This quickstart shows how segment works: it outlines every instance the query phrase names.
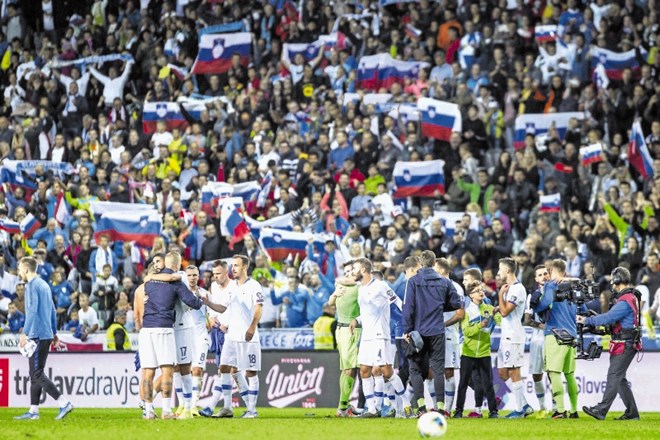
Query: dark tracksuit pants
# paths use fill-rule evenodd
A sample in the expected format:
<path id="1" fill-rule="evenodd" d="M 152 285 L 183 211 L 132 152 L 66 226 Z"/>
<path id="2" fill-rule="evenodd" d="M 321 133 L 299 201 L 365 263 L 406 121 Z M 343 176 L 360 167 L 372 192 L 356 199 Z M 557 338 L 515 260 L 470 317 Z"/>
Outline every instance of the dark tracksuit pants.
<path id="1" fill-rule="evenodd" d="M 474 358 L 466 356 L 461 356 L 460 373 L 460 381 L 457 394 L 456 407 L 456 412 L 462 412 L 464 408 L 467 388 L 474 371 L 478 371 L 478 376 L 481 380 L 480 387 L 485 394 L 488 401 L 489 411 L 497 411 L 497 406 L 493 384 L 491 357 L 489 356 L 481 358 Z M 481 407 L 483 400 L 483 394 L 480 400 L 475 401 L 476 406 Z M 479 395 L 475 397 L 479 400 Z M 475 386 L 475 395 L 477 390 Z"/>
<path id="2" fill-rule="evenodd" d="M 442 334 L 434 336 L 422 336 L 424 343 L 423 349 L 409 360 L 410 381 L 413 387 L 415 401 L 424 397 L 424 379 L 427 378 L 429 369 L 431 370 L 435 379 L 434 384 L 437 402 L 444 403 L 445 393 L 445 383 L 444 379 L 445 361 L 445 335 Z"/>
<path id="3" fill-rule="evenodd" d="M 626 378 L 626 373 L 637 352 L 633 347 L 627 345 L 623 354 L 610 357 L 610 363 L 607 376 L 607 382 L 602 401 L 594 407 L 604 415 L 607 414 L 618 393 L 623 401 L 626 408 L 625 414 L 631 418 L 639 417 L 639 413 L 637 407 L 630 385 Z"/>
<path id="4" fill-rule="evenodd" d="M 31 405 L 39 405 L 42 389 L 56 401 L 61 395 L 54 383 L 45 375 L 44 370 L 52 339 L 46 340 L 38 340 L 36 350 L 29 359 L 29 369 L 31 384 Z"/>

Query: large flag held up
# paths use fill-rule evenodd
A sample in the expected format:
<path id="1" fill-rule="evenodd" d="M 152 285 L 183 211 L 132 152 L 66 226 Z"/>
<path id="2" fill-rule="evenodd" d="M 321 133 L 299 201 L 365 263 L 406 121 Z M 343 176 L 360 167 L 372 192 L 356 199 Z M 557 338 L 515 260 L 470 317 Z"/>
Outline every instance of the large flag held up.
<path id="1" fill-rule="evenodd" d="M 418 197 L 433 197 L 437 193 L 444 194 L 445 190 L 444 165 L 444 161 L 440 160 L 432 160 L 434 161 L 412 162 L 397 161 L 394 167 L 393 176 L 396 189 L 393 198 Z"/>
<path id="2" fill-rule="evenodd" d="M 537 43 L 543 43 L 555 41 L 557 37 L 557 25 L 536 25 L 535 28 L 535 39 Z"/>
<path id="3" fill-rule="evenodd" d="M 308 233 L 287 231 L 278 229 L 267 228 L 263 228 L 259 238 L 259 242 L 262 248 L 267 254 L 272 261 L 283 261 L 290 257 L 294 260 L 297 255 L 301 260 L 305 258 L 308 240 L 314 236 Z"/>
<path id="4" fill-rule="evenodd" d="M 98 243 L 100 236 L 105 235 L 109 236 L 112 241 L 133 242 L 149 248 L 153 246 L 154 239 L 160 235 L 162 227 L 162 220 L 160 214 L 155 210 L 150 211 L 126 212 L 107 212 L 102 215 L 97 222 L 97 228 L 94 237 Z"/>
<path id="5" fill-rule="evenodd" d="M 208 34 L 201 36 L 199 43 L 199 51 L 192 69 L 192 74 L 210 74 L 225 73 L 230 69 L 233 55 L 238 53 L 241 65 L 248 66 L 251 54 L 252 38 L 252 33 L 242 32 L 240 33 Z"/>
<path id="6" fill-rule="evenodd" d="M 621 80 L 624 69 L 629 68 L 632 72 L 634 77 L 639 77 L 641 70 L 640 58 L 638 58 L 637 49 L 632 49 L 626 52 L 619 53 L 597 47 L 591 47 L 591 65 L 592 69 L 596 69 L 598 64 L 602 64 L 607 76 L 611 80 Z M 647 55 L 645 48 L 639 48 L 641 58 L 645 59 Z"/>
<path id="7" fill-rule="evenodd" d="M 62 178 L 64 174 L 72 174 L 75 170 L 72 164 L 67 162 L 54 162 L 46 160 L 10 160 L 4 159 L 0 168 L 0 183 L 7 183 L 11 185 L 16 185 L 25 187 L 31 189 L 37 189 L 36 179 L 34 180 L 36 169 L 39 167 L 45 171 L 49 171 Z"/>
<path id="8" fill-rule="evenodd" d="M 579 120 L 584 120 L 584 112 L 561 112 L 563 113 L 531 114 L 524 114 L 517 117 L 515 121 L 514 144 L 514 149 L 520 149 L 525 147 L 525 136 L 531 133 L 534 137 L 547 133 L 551 127 L 555 128 L 560 140 L 564 140 L 568 127 L 568 123 L 571 118 L 575 118 Z"/>
<path id="9" fill-rule="evenodd" d="M 233 185 L 225 182 L 208 182 L 202 189 L 202 210 L 208 214 L 214 217 L 216 216 L 216 209 L 219 205 L 219 201 L 224 198 L 233 196 L 242 198 L 244 203 L 253 202 L 257 197 L 262 186 L 256 181 L 250 181 Z"/>
<path id="10" fill-rule="evenodd" d="M 653 178 L 654 176 L 652 161 L 642 130 L 641 125 L 639 121 L 635 121 L 633 124 L 628 147 L 628 159 L 631 165 L 645 178 Z"/>
<path id="11" fill-rule="evenodd" d="M 428 68 L 429 64 L 425 62 L 403 61 L 392 58 L 389 54 L 383 53 L 374 55 L 362 57 L 359 62 L 357 76 L 357 87 L 370 90 L 377 90 L 381 88 L 388 88 L 395 83 L 404 84 L 405 79 L 417 79 L 422 68 Z"/>
<path id="12" fill-rule="evenodd" d="M 289 213 L 261 221 L 248 217 L 245 218 L 246 221 L 254 238 L 258 240 L 260 236 L 261 230 L 267 228 L 291 231 L 293 227 L 292 216 L 290 212 Z"/>
<path id="13" fill-rule="evenodd" d="M 164 121 L 166 124 L 168 132 L 176 128 L 181 129 L 185 129 L 188 125 L 178 103 L 172 102 L 145 102 L 143 110 L 143 130 L 145 134 L 150 134 L 156 131 L 158 121 Z"/>
<path id="14" fill-rule="evenodd" d="M 422 127 L 422 134 L 428 137 L 448 141 L 453 132 L 462 132 L 462 116 L 458 105 L 429 98 L 420 98 L 418 101 L 418 108 L 421 113 Z"/>

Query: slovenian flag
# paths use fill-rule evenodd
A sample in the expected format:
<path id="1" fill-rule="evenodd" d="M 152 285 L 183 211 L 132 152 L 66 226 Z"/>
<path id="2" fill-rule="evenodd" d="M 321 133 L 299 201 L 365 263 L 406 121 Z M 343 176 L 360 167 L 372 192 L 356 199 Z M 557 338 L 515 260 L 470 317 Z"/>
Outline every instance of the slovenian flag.
<path id="1" fill-rule="evenodd" d="M 432 138 L 448 141 L 453 132 L 462 132 L 462 119 L 459 107 L 458 105 L 429 98 L 420 98 L 418 101 L 418 108 L 421 113 L 422 127 L 422 135 Z"/>
<path id="2" fill-rule="evenodd" d="M 598 144 L 594 144 L 584 147 L 580 148 L 581 163 L 585 167 L 603 160 L 602 156 L 603 150 L 602 146 L 599 142 Z"/>
<path id="3" fill-rule="evenodd" d="M 229 246 L 230 250 L 233 250 L 235 244 L 243 240 L 245 236 L 250 234 L 250 230 L 243 217 L 241 207 L 237 205 L 231 200 L 235 198 L 227 198 L 223 200 L 221 208 L 221 222 L 220 220 L 221 233 L 225 238 L 229 237 Z"/>
<path id="4" fill-rule="evenodd" d="M 391 117 L 396 120 L 401 120 L 402 123 L 405 124 L 409 121 L 419 121 L 420 117 L 420 112 L 419 108 L 416 104 L 412 103 L 405 103 L 401 104 L 398 104 L 392 107 L 388 114 Z"/>
<path id="5" fill-rule="evenodd" d="M 279 229 L 263 228 L 259 238 L 259 243 L 268 256 L 273 261 L 283 261 L 290 257 L 294 259 L 298 256 L 300 260 L 305 259 L 308 240 L 314 236 L 308 233 L 287 231 Z"/>
<path id="6" fill-rule="evenodd" d="M 609 78 L 608 78 L 603 64 L 599 63 L 593 72 L 592 77 L 592 81 L 598 89 L 606 89 L 609 85 Z"/>
<path id="7" fill-rule="evenodd" d="M 557 25 L 536 25 L 535 28 L 535 39 L 537 43 L 545 43 L 555 41 L 557 37 Z"/>
<path id="8" fill-rule="evenodd" d="M 259 239 L 262 229 L 269 228 L 290 231 L 293 229 L 292 213 L 288 213 L 282 215 L 261 221 L 248 217 L 245 218 L 251 232 L 255 239 Z"/>
<path id="9" fill-rule="evenodd" d="M 0 281 L 0 288 L 4 297 L 9 298 L 13 300 L 16 296 L 15 293 L 16 287 L 21 281 L 19 277 L 11 273 L 6 269 Z"/>
<path id="10" fill-rule="evenodd" d="M 219 205 L 220 200 L 227 197 L 240 197 L 245 204 L 255 201 L 261 188 L 258 182 L 254 181 L 249 181 L 233 185 L 225 182 L 208 182 L 202 189 L 202 210 L 208 214 L 214 217 L 216 216 L 216 209 Z"/>
<path id="11" fill-rule="evenodd" d="M 422 31 L 411 24 L 407 24 L 404 29 L 407 36 L 412 39 L 417 39 L 421 38 L 422 34 Z"/>
<path id="12" fill-rule="evenodd" d="M 318 40 L 313 42 L 308 44 L 306 43 L 284 44 L 282 48 L 283 52 L 283 56 L 288 60 L 293 61 L 295 57 L 300 53 L 307 62 L 312 60 L 318 56 L 320 49 L 321 51 L 322 43 Z"/>
<path id="13" fill-rule="evenodd" d="M 21 233 L 20 226 L 20 224 L 7 218 L 3 219 L 0 219 L 0 230 L 4 230 L 10 234 L 17 234 Z"/>
<path id="14" fill-rule="evenodd" d="M 349 43 L 344 33 L 338 31 L 325 35 L 320 35 L 317 41 L 327 48 L 333 48 L 339 50 L 341 50 L 347 47 Z"/>
<path id="15" fill-rule="evenodd" d="M 257 208 L 261 208 L 265 207 L 272 184 L 273 177 L 270 169 L 263 179 L 261 183 L 261 188 L 258 194 L 257 203 Z"/>
<path id="16" fill-rule="evenodd" d="M 127 242 L 135 242 L 139 245 L 149 248 L 153 246 L 154 239 L 161 235 L 162 221 L 160 214 L 155 210 L 150 211 L 126 212 L 107 212 L 101 216 L 97 222 L 97 226 L 94 236 L 97 243 L 102 235 L 108 235 L 112 241 Z"/>
<path id="17" fill-rule="evenodd" d="M 61 179 L 66 174 L 71 174 L 75 172 L 75 169 L 71 163 L 67 162 L 54 162 L 46 160 L 12 160 L 4 159 L 0 168 L 0 183 L 7 183 L 13 186 L 20 186 L 26 188 L 30 194 L 30 190 L 37 190 L 36 182 L 33 178 L 37 167 L 41 167 L 44 171 L 53 173 Z"/>
<path id="18" fill-rule="evenodd" d="M 175 128 L 184 129 L 188 126 L 188 124 L 182 112 L 178 103 L 172 102 L 145 102 L 143 110 L 143 130 L 145 134 L 150 134 L 156 132 L 157 122 L 162 121 L 166 122 L 167 130 L 170 131 Z"/>
<path id="19" fill-rule="evenodd" d="M 537 136 L 546 134 L 550 128 L 554 126 L 560 139 L 564 140 L 568 127 L 568 123 L 571 118 L 575 118 L 582 121 L 585 117 L 583 112 L 560 112 L 562 113 L 525 114 L 518 116 L 515 121 L 514 144 L 514 149 L 522 149 L 525 145 L 525 138 L 527 134 Z"/>
<path id="20" fill-rule="evenodd" d="M 54 217 L 60 225 L 64 226 L 70 220 L 71 214 L 70 208 L 67 203 L 63 192 L 61 192 L 57 200 L 55 208 Z"/>
<path id="21" fill-rule="evenodd" d="M 383 53 L 360 58 L 357 75 L 357 84 L 358 88 L 373 90 L 377 90 L 381 88 L 389 88 L 392 84 L 397 83 L 403 85 L 406 79 L 418 79 L 420 69 L 429 67 L 429 64 L 425 62 L 403 61 L 392 58 L 389 54 Z"/>
<path id="22" fill-rule="evenodd" d="M 638 78 L 641 72 L 641 66 L 637 54 L 636 49 L 632 49 L 626 52 L 619 53 L 597 47 L 591 47 L 591 65 L 592 69 L 596 69 L 599 63 L 603 65 L 607 77 L 611 80 L 620 80 L 624 69 L 629 68 L 633 72 L 633 77 Z M 647 55 L 646 49 L 639 47 L 641 59 L 646 59 Z"/>
<path id="23" fill-rule="evenodd" d="M 90 201 L 90 209 L 96 219 L 100 218 L 103 214 L 110 213 L 135 212 L 137 211 L 142 212 L 156 211 L 155 205 L 135 203 L 112 202 L 98 201 Z"/>
<path id="24" fill-rule="evenodd" d="M 643 134 L 641 125 L 639 121 L 635 121 L 633 124 L 628 147 L 628 159 L 631 165 L 645 178 L 653 178 L 654 174 L 652 164 L 652 160 Z"/>
<path id="25" fill-rule="evenodd" d="M 213 34 L 202 35 L 199 42 L 199 51 L 192 69 L 192 74 L 214 74 L 225 73 L 230 69 L 233 55 L 238 53 L 241 65 L 246 66 L 249 64 L 251 52 L 252 38 L 251 33 L 243 32 L 241 33 L 235 33 Z"/>
<path id="26" fill-rule="evenodd" d="M 561 208 L 561 198 L 559 193 L 548 195 L 542 195 L 540 198 L 541 207 L 540 205 L 540 212 L 549 213 L 556 213 L 560 212 Z"/>
<path id="27" fill-rule="evenodd" d="M 445 193 L 444 165 L 444 161 L 440 160 L 432 160 L 434 161 L 411 162 L 397 161 L 394 167 L 393 174 L 394 181 L 396 188 L 393 198 L 420 197 L 434 197 L 438 191 L 441 195 Z"/>
<path id="28" fill-rule="evenodd" d="M 20 231 L 25 238 L 29 238 L 41 227 L 41 223 L 29 212 L 20 223 Z"/>

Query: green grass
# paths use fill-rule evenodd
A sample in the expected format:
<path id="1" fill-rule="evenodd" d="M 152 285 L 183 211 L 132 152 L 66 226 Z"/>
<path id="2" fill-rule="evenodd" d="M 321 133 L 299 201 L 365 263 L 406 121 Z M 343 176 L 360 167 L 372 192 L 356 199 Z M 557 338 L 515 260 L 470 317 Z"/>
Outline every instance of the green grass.
<path id="1" fill-rule="evenodd" d="M 113 409 L 77 409 L 62 422 L 54 422 L 55 409 L 42 409 L 40 421 L 13 421 L 12 416 L 23 414 L 24 409 L 0 409 L 0 439 L 85 439 L 122 440 L 159 438 L 164 439 L 194 440 L 219 439 L 318 440 L 322 439 L 347 440 L 376 439 L 380 440 L 399 439 L 417 439 L 416 420 L 392 419 L 359 420 L 355 419 L 335 419 L 334 410 L 322 409 L 259 409 L 260 418 L 251 420 L 231 419 L 158 420 L 143 421 L 139 410 Z M 660 438 L 660 413 L 644 413 L 640 422 L 618 422 L 610 419 L 621 414 L 615 413 L 608 415 L 608 420 L 599 422 L 581 413 L 579 420 L 501 420 L 473 419 L 449 420 L 446 439 L 478 439 L 482 440 L 505 439 L 521 440 L 541 438 L 546 439 L 642 439 L 647 440 Z M 237 416 L 243 412 L 238 409 Z"/>

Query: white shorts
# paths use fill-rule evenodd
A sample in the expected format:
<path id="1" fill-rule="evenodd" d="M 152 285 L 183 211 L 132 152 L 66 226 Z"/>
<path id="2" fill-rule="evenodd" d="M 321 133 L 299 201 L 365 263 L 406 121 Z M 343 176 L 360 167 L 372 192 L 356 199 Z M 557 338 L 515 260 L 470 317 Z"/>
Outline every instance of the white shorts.
<path id="1" fill-rule="evenodd" d="M 529 353 L 530 351 L 529 362 L 529 374 L 542 374 L 545 372 L 544 353 L 544 339 L 536 340 L 533 337 L 530 342 L 530 346 Z"/>
<path id="2" fill-rule="evenodd" d="M 139 351 L 140 363 L 142 368 L 154 369 L 160 366 L 169 365 L 174 365 L 176 362 L 176 346 L 173 328 L 142 328 L 139 333 Z"/>
<path id="3" fill-rule="evenodd" d="M 259 341 L 251 342 L 225 341 L 221 354 L 220 361 L 220 365 L 224 365 L 234 367 L 241 371 L 261 371 L 261 346 Z"/>
<path id="4" fill-rule="evenodd" d="M 180 365 L 191 364 L 193 357 L 194 333 L 192 328 L 185 328 L 178 330 L 174 330 L 176 345 L 177 364 Z"/>
<path id="5" fill-rule="evenodd" d="M 500 342 L 500 345 L 497 356 L 497 364 L 498 368 L 518 368 L 523 367 L 524 343 Z"/>
<path id="6" fill-rule="evenodd" d="M 206 359 L 208 351 L 210 344 L 210 338 L 208 333 L 201 333 L 195 332 L 194 335 L 193 345 L 192 362 L 192 368 L 204 368 L 206 364 Z"/>
<path id="7" fill-rule="evenodd" d="M 394 354 L 391 349 L 391 344 L 390 340 L 384 339 L 374 339 L 376 340 L 361 341 L 358 354 L 358 364 L 374 367 L 375 366 L 392 365 Z"/>
<path id="8" fill-rule="evenodd" d="M 445 369 L 460 369 L 461 344 L 457 341 L 455 341 L 447 338 L 445 342 Z"/>

